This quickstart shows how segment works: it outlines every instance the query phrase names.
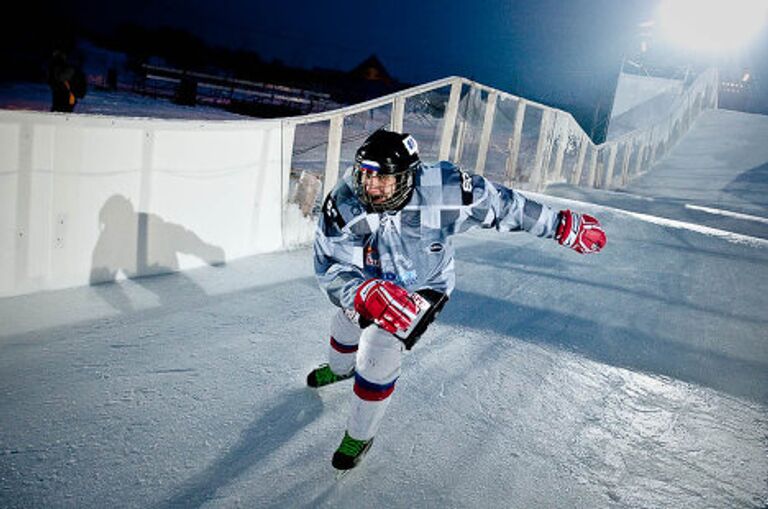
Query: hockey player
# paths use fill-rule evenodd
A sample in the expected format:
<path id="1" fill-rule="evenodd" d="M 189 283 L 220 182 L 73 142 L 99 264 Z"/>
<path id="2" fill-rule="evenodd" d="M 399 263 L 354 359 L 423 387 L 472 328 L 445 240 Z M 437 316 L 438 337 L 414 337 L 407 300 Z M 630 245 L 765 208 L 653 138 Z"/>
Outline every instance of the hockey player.
<path id="1" fill-rule="evenodd" d="M 556 211 L 477 175 L 472 175 L 445 161 L 427 165 L 420 161 L 416 142 L 411 135 L 379 130 L 370 135 L 356 153 L 354 164 L 325 199 L 314 242 L 314 262 L 317 279 L 332 303 L 339 308 L 331 320 L 328 362 L 308 373 L 307 384 L 316 388 L 354 377 L 352 403 L 344 436 L 332 459 L 334 468 L 345 470 L 355 467 L 370 447 L 384 415 L 400 372 L 402 351 L 411 349 L 446 302 L 455 285 L 454 252 L 450 236 L 474 227 L 495 228 L 501 231 L 524 230 L 539 237 L 550 238 L 581 253 L 595 253 L 607 243 L 605 234 L 595 217 L 566 210 Z"/>

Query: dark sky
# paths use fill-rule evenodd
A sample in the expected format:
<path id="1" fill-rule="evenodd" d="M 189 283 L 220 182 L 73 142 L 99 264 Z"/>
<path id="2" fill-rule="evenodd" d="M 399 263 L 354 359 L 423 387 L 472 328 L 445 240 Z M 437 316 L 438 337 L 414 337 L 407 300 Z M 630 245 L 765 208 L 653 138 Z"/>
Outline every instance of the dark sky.
<path id="1" fill-rule="evenodd" d="M 638 24 L 652 17 L 658 0 L 392 0 L 386 1 L 346 0 L 322 1 L 276 0 L 136 0 L 129 2 L 102 0 L 73 0 L 67 3 L 56 2 L 47 11 L 63 19 L 68 17 L 94 30 L 109 31 L 125 21 L 149 27 L 170 26 L 185 29 L 211 44 L 256 51 L 267 60 L 278 59 L 289 65 L 349 70 L 374 53 L 397 80 L 415 84 L 457 74 L 521 96 L 557 106 L 593 109 L 597 103 L 610 104 L 623 56 L 637 51 Z"/>
<path id="2" fill-rule="evenodd" d="M 118 2 L 78 0 L 67 5 L 66 10 L 88 26 L 107 29 L 125 21 L 151 26 L 169 25 L 184 28 L 213 44 L 255 50 L 268 59 L 279 58 L 289 65 L 350 69 L 372 54 L 376 54 L 394 77 L 406 82 L 419 83 L 452 75 L 460 75 L 515 93 L 535 93 L 537 99 L 565 103 L 592 98 L 603 91 L 620 66 L 623 49 L 630 43 L 626 34 L 647 14 L 649 1 L 635 0 L 488 0 L 366 1 L 362 0 L 308 1 L 284 0 L 221 1 L 177 0 Z"/>

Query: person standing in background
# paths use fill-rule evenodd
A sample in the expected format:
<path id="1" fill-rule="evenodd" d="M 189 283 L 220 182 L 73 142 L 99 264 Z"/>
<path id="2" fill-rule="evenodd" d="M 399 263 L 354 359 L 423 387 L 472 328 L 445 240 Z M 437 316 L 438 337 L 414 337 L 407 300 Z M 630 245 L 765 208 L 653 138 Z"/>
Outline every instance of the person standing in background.
<path id="1" fill-rule="evenodd" d="M 85 93 L 85 78 L 83 74 L 80 70 L 70 63 L 66 53 L 60 49 L 55 49 L 52 54 L 48 69 L 48 83 L 51 89 L 52 97 L 52 101 L 51 112 L 73 112 L 78 99 L 84 97 Z"/>

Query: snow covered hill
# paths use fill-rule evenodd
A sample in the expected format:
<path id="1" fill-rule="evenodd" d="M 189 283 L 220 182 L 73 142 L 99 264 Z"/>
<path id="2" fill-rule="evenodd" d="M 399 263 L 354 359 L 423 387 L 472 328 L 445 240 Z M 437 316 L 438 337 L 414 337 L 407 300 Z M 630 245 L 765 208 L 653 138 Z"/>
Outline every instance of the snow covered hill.
<path id="1" fill-rule="evenodd" d="M 768 295 L 768 236 L 748 226 L 731 232 L 728 221 L 703 225 L 682 206 L 655 208 L 653 203 L 670 198 L 657 188 L 623 194 L 564 190 L 568 197 L 536 196 L 554 207 L 588 211 L 601 219 L 608 233 L 608 245 L 601 255 L 585 257 L 530 235 L 475 231 L 457 238 L 457 290 L 436 324 L 404 360 L 403 373 L 376 443 L 360 469 L 337 482 L 329 460 L 342 435 L 351 386 L 348 381 L 316 392 L 303 386 L 306 372 L 324 359 L 331 308 L 314 281 L 309 249 L 255 257 L 178 274 L 0 300 L 0 507 L 505 507 L 696 507 L 765 507 L 768 503 Z M 697 196 L 696 204 L 718 206 L 717 192 L 748 175 L 755 190 L 768 183 L 759 161 L 737 167 L 715 152 L 709 158 L 730 174 L 717 189 Z M 667 158 L 694 176 L 699 162 L 685 163 L 688 137 Z M 735 211 L 768 219 L 765 201 Z M 757 148 L 742 149 L 744 158 L 753 157 Z"/>
<path id="2" fill-rule="evenodd" d="M 76 105 L 74 113 L 83 114 L 178 119 L 215 120 L 240 120 L 254 118 L 229 112 L 222 109 L 205 106 L 183 106 L 175 104 L 169 100 L 161 98 L 156 99 L 124 91 L 109 91 L 93 87 Z M 0 83 L 0 109 L 39 111 L 50 111 L 51 103 L 51 92 L 47 84 L 43 83 L 13 82 L 15 83 Z"/>

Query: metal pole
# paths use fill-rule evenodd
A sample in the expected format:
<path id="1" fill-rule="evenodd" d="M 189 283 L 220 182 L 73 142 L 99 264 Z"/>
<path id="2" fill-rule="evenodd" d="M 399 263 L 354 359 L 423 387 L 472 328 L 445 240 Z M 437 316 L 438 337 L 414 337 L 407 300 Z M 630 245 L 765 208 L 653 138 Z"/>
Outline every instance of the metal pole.
<path id="1" fill-rule="evenodd" d="M 459 79 L 452 83 L 448 104 L 445 113 L 439 153 L 439 160 L 447 160 L 450 155 L 450 150 L 456 121 L 458 113 L 458 107 L 460 98 L 462 83 Z"/>
<path id="2" fill-rule="evenodd" d="M 589 145 L 589 139 L 586 133 L 582 133 L 578 157 L 575 169 L 573 175 L 571 183 L 574 185 L 578 186 L 581 180 L 587 149 Z"/>
<path id="3" fill-rule="evenodd" d="M 394 98 L 393 103 L 391 117 L 391 124 L 390 126 L 392 131 L 400 133 L 403 131 L 405 100 L 406 98 L 403 96 L 398 96 Z"/>
<path id="4" fill-rule="evenodd" d="M 608 161 L 605 170 L 605 176 L 603 180 L 603 184 L 601 187 L 605 189 L 609 189 L 611 187 L 614 168 L 617 155 L 618 146 L 615 144 L 611 144 L 609 148 L 609 152 Z"/>
<path id="5" fill-rule="evenodd" d="M 633 144 L 630 142 L 626 144 L 626 146 L 622 162 L 621 185 L 622 186 L 626 185 L 628 181 L 629 163 L 630 163 L 631 157 L 633 150 Z"/>
<path id="6" fill-rule="evenodd" d="M 592 187 L 597 187 L 597 164 L 598 154 L 599 150 L 595 146 L 590 154 L 589 170 L 587 184 Z"/>
<path id="7" fill-rule="evenodd" d="M 327 195 L 332 190 L 336 183 L 338 178 L 341 146 L 343 122 L 344 116 L 340 115 L 331 119 L 329 131 L 323 191 L 323 195 Z"/>
<path id="8" fill-rule="evenodd" d="M 519 156 L 519 152 L 526 107 L 526 101 L 519 99 L 516 111 L 515 116 L 513 133 L 509 143 L 510 153 L 507 163 L 506 172 L 507 170 L 507 185 L 512 182 L 517 171 L 517 161 Z"/>
<path id="9" fill-rule="evenodd" d="M 552 130 L 552 112 L 548 110 L 544 110 L 542 116 L 538 137 L 534 166 L 532 171 L 530 180 L 533 187 L 538 190 L 542 187 L 545 182 L 544 167 L 545 155 L 551 150 Z"/>
<path id="10" fill-rule="evenodd" d="M 492 130 L 498 96 L 498 92 L 491 92 L 488 96 L 479 146 L 475 168 L 475 172 L 480 175 L 484 175 L 484 170 L 487 158 L 487 154 L 490 142 L 490 137 Z"/>
<path id="11" fill-rule="evenodd" d="M 567 127 L 567 123 L 563 121 L 560 121 L 561 115 L 557 114 L 555 126 L 560 128 L 558 130 L 558 141 L 555 160 L 553 167 L 553 179 L 558 180 L 562 179 L 562 173 L 564 157 L 569 140 L 569 133 Z"/>

